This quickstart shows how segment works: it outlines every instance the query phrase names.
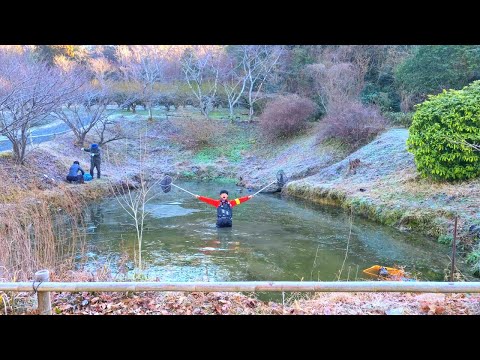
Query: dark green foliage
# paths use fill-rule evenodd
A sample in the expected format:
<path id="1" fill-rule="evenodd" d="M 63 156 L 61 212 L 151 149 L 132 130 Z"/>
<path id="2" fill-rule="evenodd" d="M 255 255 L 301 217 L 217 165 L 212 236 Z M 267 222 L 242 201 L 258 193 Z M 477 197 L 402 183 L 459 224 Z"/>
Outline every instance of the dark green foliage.
<path id="1" fill-rule="evenodd" d="M 315 63 L 318 61 L 318 57 L 322 50 L 326 46 L 318 45 L 292 45 L 287 47 L 287 55 L 285 58 L 285 66 L 280 71 L 279 75 L 284 85 L 284 90 L 288 92 L 297 93 L 303 96 L 310 96 L 310 85 L 309 80 L 302 76 L 302 71 L 306 65 Z"/>
<path id="2" fill-rule="evenodd" d="M 453 235 L 449 234 L 445 235 L 446 234 L 443 234 L 439 236 L 437 240 L 439 243 L 447 245 L 452 245 L 453 241 Z"/>
<path id="3" fill-rule="evenodd" d="M 78 45 L 35 45 L 33 52 L 37 60 L 43 61 L 47 63 L 48 65 L 53 66 L 55 61 L 55 56 L 64 56 L 69 59 L 73 60 L 79 63 L 84 63 L 88 59 L 88 55 L 85 49 L 82 48 Z"/>
<path id="4" fill-rule="evenodd" d="M 396 73 L 396 79 L 400 87 L 408 93 L 424 96 L 428 94 L 435 94 L 445 89 L 454 88 L 458 89 L 479 78 L 480 64 L 480 46 L 448 45 L 431 45 L 427 46 L 420 46 L 411 57 L 398 66 Z"/>
<path id="5" fill-rule="evenodd" d="M 472 273 L 476 276 L 480 276 L 480 247 L 478 244 L 475 249 L 468 254 L 466 259 L 468 264 L 472 265 L 471 266 Z"/>
<path id="6" fill-rule="evenodd" d="M 112 63 L 117 64 L 118 62 L 118 60 L 116 52 L 116 45 L 105 45 L 101 46 L 101 51 L 103 56 Z"/>
<path id="7" fill-rule="evenodd" d="M 400 112 L 400 98 L 398 93 L 394 87 L 389 85 L 384 87 L 378 85 L 373 83 L 368 83 L 364 88 L 361 94 L 361 99 L 364 104 L 374 104 L 378 106 L 381 111 L 386 112 Z"/>
<path id="8" fill-rule="evenodd" d="M 418 170 L 425 176 L 429 176 L 435 179 L 460 180 L 477 177 L 480 173 L 480 153 L 464 143 L 476 144 L 480 143 L 480 81 L 476 81 L 461 90 L 449 90 L 434 96 L 429 96 L 428 100 L 416 106 L 416 111 L 413 117 L 412 125 L 409 130 L 410 134 L 407 142 L 408 150 L 413 153 Z"/>
<path id="9" fill-rule="evenodd" d="M 376 104 L 382 112 L 400 112 L 400 93 L 397 85 L 395 82 L 395 67 L 411 54 L 415 47 L 411 45 L 385 45 L 377 46 L 371 45 L 363 47 L 366 52 L 363 57 L 368 59 L 368 67 L 364 78 L 365 86 L 361 94 L 361 99 L 364 104 Z"/>
<path id="10" fill-rule="evenodd" d="M 55 56 L 62 55 L 72 59 L 73 55 L 72 46 L 62 45 L 36 45 L 34 49 L 34 53 L 38 60 L 43 61 L 50 65 L 53 65 Z"/>

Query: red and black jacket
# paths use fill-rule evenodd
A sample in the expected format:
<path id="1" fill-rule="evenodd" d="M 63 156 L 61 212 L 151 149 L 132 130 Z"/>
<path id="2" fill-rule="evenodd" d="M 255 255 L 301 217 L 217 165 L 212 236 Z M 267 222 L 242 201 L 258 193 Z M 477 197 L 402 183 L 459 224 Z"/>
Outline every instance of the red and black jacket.
<path id="1" fill-rule="evenodd" d="M 219 207 L 221 203 L 221 201 L 217 199 L 214 199 L 202 196 L 199 196 L 199 200 L 211 205 L 215 207 Z M 233 200 L 229 200 L 228 202 L 232 208 L 233 207 L 249 200 L 249 196 L 244 196 L 246 197 L 237 198 Z"/>
<path id="2" fill-rule="evenodd" d="M 221 219 L 225 219 L 231 222 L 233 214 L 232 209 L 233 207 L 242 203 L 250 199 L 246 196 L 241 198 L 237 198 L 233 200 L 227 201 L 218 200 L 209 198 L 203 196 L 199 196 L 199 200 L 200 200 L 217 208 L 217 221 L 220 221 Z"/>

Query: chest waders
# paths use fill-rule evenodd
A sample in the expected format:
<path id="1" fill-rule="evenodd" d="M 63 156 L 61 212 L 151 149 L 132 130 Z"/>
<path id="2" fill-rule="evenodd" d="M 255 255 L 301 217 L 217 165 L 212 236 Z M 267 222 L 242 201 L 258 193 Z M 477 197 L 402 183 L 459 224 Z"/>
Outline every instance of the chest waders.
<path id="1" fill-rule="evenodd" d="M 221 202 L 221 203 L 217 208 L 217 219 L 216 226 L 219 227 L 231 227 L 232 225 L 232 208 L 228 201 L 226 202 Z"/>
<path id="2" fill-rule="evenodd" d="M 93 153 L 92 151 L 91 156 L 90 175 L 91 175 L 93 179 L 94 174 L 94 170 L 96 167 L 97 173 L 97 178 L 100 178 L 101 173 L 100 170 L 101 161 L 100 154 L 99 152 Z"/>

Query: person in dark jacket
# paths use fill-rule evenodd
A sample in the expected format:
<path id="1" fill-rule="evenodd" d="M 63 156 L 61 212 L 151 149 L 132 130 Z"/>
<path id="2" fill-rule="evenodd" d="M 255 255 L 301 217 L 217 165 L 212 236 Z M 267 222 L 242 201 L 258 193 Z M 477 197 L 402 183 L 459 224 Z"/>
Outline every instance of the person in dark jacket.
<path id="1" fill-rule="evenodd" d="M 81 148 L 81 150 L 88 152 L 90 152 L 91 157 L 90 174 L 93 179 L 94 172 L 94 168 L 98 169 L 97 170 L 97 178 L 100 179 L 101 172 L 100 170 L 101 158 L 100 153 L 100 149 L 98 145 L 98 144 L 93 143 L 95 144 L 91 144 L 91 146 L 89 149 L 85 148 Z"/>
<path id="2" fill-rule="evenodd" d="M 232 200 L 228 201 L 228 190 L 220 190 L 220 199 L 218 200 L 209 198 L 203 196 L 195 195 L 197 199 L 213 206 L 217 207 L 217 218 L 216 227 L 220 228 L 227 227 L 232 227 L 232 208 L 235 206 L 247 201 L 253 197 L 253 195 L 250 195 Z"/>
<path id="3" fill-rule="evenodd" d="M 78 161 L 74 161 L 72 165 L 69 170 L 69 173 L 66 178 L 69 183 L 75 182 L 84 183 L 84 179 L 83 176 L 85 172 L 84 171 L 80 166 Z M 81 174 L 77 174 L 80 170 Z"/>

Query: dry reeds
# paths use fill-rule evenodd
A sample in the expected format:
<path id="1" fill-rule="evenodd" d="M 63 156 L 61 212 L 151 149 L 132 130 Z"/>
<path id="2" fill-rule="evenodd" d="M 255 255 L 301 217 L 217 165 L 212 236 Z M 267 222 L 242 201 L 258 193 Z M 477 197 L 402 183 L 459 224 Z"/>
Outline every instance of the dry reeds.
<path id="1" fill-rule="evenodd" d="M 45 268 L 54 270 L 66 262 L 72 264 L 74 258 L 83 247 L 85 243 L 85 236 L 82 211 L 84 204 L 78 197 L 63 196 L 57 197 L 54 201 L 40 197 L 27 203 L 4 206 L 0 211 L 0 263 L 0 280 L 24 281 L 31 279 L 35 271 Z"/>

